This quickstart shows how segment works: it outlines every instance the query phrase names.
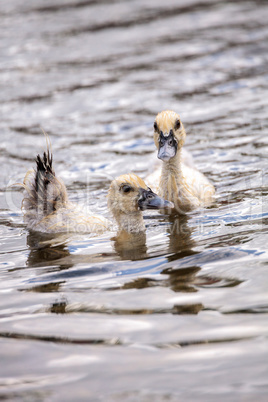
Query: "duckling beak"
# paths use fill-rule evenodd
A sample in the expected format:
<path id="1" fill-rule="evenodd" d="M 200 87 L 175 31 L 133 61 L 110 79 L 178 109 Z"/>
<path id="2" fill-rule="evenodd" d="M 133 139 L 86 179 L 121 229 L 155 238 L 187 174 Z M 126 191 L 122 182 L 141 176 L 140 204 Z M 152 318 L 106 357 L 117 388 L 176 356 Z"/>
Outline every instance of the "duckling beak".
<path id="1" fill-rule="evenodd" d="M 159 143 L 158 158 L 164 161 L 168 161 L 173 157 L 176 155 L 177 149 L 177 143 L 172 132 L 168 133 L 170 134 L 165 136 L 164 135 L 161 131 L 159 139 Z"/>
<path id="2" fill-rule="evenodd" d="M 152 190 L 147 190 L 140 188 L 140 197 L 138 201 L 139 210 L 154 209 L 174 208 L 174 204 L 173 203 L 163 199 L 156 194 L 151 191 Z"/>

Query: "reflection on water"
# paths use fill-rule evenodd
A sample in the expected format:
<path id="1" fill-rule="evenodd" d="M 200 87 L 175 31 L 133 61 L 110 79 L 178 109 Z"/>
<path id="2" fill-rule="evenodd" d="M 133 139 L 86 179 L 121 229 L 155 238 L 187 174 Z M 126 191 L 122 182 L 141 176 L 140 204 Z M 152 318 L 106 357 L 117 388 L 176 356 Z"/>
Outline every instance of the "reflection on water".
<path id="1" fill-rule="evenodd" d="M 200 271 L 202 269 L 199 267 L 187 267 L 189 268 L 181 269 L 176 269 L 174 270 L 169 268 L 162 271 L 162 273 L 168 275 L 168 280 L 166 280 L 167 286 L 168 286 L 175 292 L 196 292 L 197 290 L 198 289 L 194 286 L 194 281 L 196 278 L 196 273 Z"/>
<path id="2" fill-rule="evenodd" d="M 27 264 L 30 267 L 34 267 L 43 266 L 45 260 L 47 266 L 53 265 L 58 262 L 59 269 L 67 269 L 72 267 L 74 263 L 71 263 L 70 253 L 66 243 L 68 238 L 66 234 L 62 236 L 67 240 L 62 239 L 58 245 L 57 237 L 50 234 L 45 234 L 30 232 L 27 237 L 27 243 L 30 251 L 28 255 Z"/>
<path id="3" fill-rule="evenodd" d="M 267 400 L 267 257 L 268 185 L 267 162 L 267 83 L 268 5 L 266 1 L 168 1 L 94 2 L 75 2 L 59 0 L 53 2 L 12 0 L 0 3 L 1 60 L 0 77 L 1 83 L 0 208 L 0 305 L 1 380 L 0 398 L 7 400 L 94 400 L 98 401 L 259 400 Z M 164 109 L 176 110 L 184 121 L 187 134 L 186 147 L 193 154 L 196 165 L 217 187 L 216 201 L 210 208 L 190 213 L 186 216 L 145 213 L 146 233 L 128 236 L 122 233 L 92 237 L 85 235 L 64 235 L 50 236 L 28 233 L 23 224 L 20 209 L 22 192 L 9 184 L 22 181 L 26 171 L 34 165 L 34 157 L 45 147 L 41 126 L 51 137 L 56 172 L 64 181 L 71 199 L 108 218 L 106 196 L 111 180 L 120 174 L 132 171 L 145 178 L 156 161 L 152 127 L 155 114 Z"/>
<path id="4" fill-rule="evenodd" d="M 124 231 L 118 233 L 116 237 L 112 238 L 112 240 L 114 243 L 114 248 L 122 260 L 142 260 L 148 257 L 147 253 L 146 240 L 146 235 L 144 232 L 136 233 L 128 233 Z"/>
<path id="5" fill-rule="evenodd" d="M 192 250 L 196 244 L 194 238 L 193 240 L 192 234 L 193 228 L 189 227 L 188 223 L 189 217 L 184 215 L 180 216 L 176 215 L 172 216 L 172 214 L 169 218 L 170 226 L 168 229 L 169 244 L 168 249 L 169 254 L 172 254 L 168 257 L 169 261 L 170 261 L 179 259 L 189 255 L 195 254 L 197 252 Z"/>

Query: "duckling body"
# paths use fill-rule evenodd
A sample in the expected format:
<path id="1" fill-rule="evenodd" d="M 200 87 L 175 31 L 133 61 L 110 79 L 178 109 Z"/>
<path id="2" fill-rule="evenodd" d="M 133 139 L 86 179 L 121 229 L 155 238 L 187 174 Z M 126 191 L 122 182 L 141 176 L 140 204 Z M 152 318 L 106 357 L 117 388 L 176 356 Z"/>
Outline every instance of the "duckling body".
<path id="1" fill-rule="evenodd" d="M 69 201 L 65 185 L 61 179 L 57 178 L 52 167 L 52 157 L 47 151 L 42 158 L 38 155 L 36 161 L 37 166 L 36 171 L 32 170 L 28 171 L 24 179 L 25 196 L 22 202 L 22 206 L 24 214 L 24 220 L 27 225 L 27 228 L 36 231 L 47 233 L 72 232 L 103 233 L 111 227 L 111 222 L 107 219 L 100 215 L 95 215 L 90 213 L 80 206 Z"/>
<path id="2" fill-rule="evenodd" d="M 45 233 L 74 232 L 79 232 L 100 234 L 108 230 L 112 230 L 113 224 L 111 221 L 100 215 L 91 214 L 87 211 L 78 205 L 69 201 L 65 185 L 56 175 L 52 167 L 52 156 L 47 150 L 41 158 L 38 154 L 36 161 L 36 170 L 31 170 L 27 172 L 23 183 L 25 190 L 25 194 L 22 204 L 24 219 L 28 229 Z M 108 205 L 120 230 L 128 232 L 137 232 L 145 230 L 142 213 L 142 209 L 154 209 L 166 207 L 171 207 L 170 203 L 163 200 L 151 191 L 139 177 L 133 174 L 120 176 L 112 182 L 108 196 Z"/>
<path id="3" fill-rule="evenodd" d="M 186 135 L 184 128 L 177 113 L 170 111 L 164 111 L 157 115 L 154 125 L 154 138 L 155 144 L 158 150 L 158 158 L 163 161 L 161 172 L 159 178 L 159 170 L 148 176 L 146 180 L 149 185 L 162 197 L 174 203 L 176 210 L 181 213 L 185 213 L 195 209 L 195 208 L 208 206 L 212 202 L 215 191 L 214 187 L 205 176 L 194 167 L 192 160 L 187 156 L 182 162 L 182 147 L 184 143 Z"/>

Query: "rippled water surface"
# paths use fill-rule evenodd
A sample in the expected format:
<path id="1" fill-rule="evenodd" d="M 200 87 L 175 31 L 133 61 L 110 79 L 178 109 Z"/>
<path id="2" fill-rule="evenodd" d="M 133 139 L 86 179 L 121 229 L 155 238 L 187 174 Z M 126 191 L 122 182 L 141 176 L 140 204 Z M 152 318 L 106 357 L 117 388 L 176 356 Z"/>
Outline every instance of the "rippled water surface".
<path id="1" fill-rule="evenodd" d="M 0 394 L 2 400 L 53 401 L 153 401 L 266 401 L 268 393 L 268 254 L 267 250 L 268 212 L 268 180 L 267 176 L 268 126 L 267 112 L 268 100 L 268 5 L 266 1 L 167 0 L 135 1 L 10 0 L 0 2 L 0 83 L 1 132 L 0 211 L 1 252 L 0 257 Z M 66 183 L 70 199 L 107 216 L 106 195 L 113 176 L 132 171 L 145 178 L 156 159 L 152 128 L 155 114 L 164 109 L 176 110 L 180 114 L 187 133 L 186 147 L 192 154 L 197 166 L 217 187 L 217 199 L 211 208 L 191 213 L 184 217 L 170 217 L 156 213 L 145 213 L 147 237 L 123 248 L 110 233 L 97 237 L 76 235 L 41 236 L 29 233 L 24 226 L 20 206 L 23 192 L 17 187 L 8 187 L 11 183 L 21 182 L 26 171 L 34 165 L 35 156 L 46 147 L 42 127 L 49 135 L 52 143 L 55 171 Z"/>

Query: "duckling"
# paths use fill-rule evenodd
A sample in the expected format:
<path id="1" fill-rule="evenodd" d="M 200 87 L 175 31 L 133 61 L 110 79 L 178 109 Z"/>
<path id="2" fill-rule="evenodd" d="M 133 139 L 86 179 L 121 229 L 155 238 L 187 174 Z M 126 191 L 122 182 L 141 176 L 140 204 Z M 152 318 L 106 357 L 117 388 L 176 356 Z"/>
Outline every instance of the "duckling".
<path id="1" fill-rule="evenodd" d="M 47 150 L 41 158 L 39 154 L 36 159 L 36 170 L 31 170 L 26 173 L 23 184 L 25 191 L 25 195 L 22 202 L 22 207 L 24 215 L 24 219 L 28 229 L 45 233 L 78 232 L 100 234 L 108 230 L 112 230 L 112 222 L 100 215 L 94 215 L 87 212 L 78 205 L 69 201 L 65 185 L 62 180 L 56 177 L 52 164 L 52 154 Z M 164 200 L 152 192 L 146 185 L 143 180 L 134 174 L 121 175 L 112 182 L 108 195 L 108 205 L 120 229 L 129 232 L 137 232 L 145 230 L 141 211 L 145 209 L 150 209 L 167 208 L 173 205 L 169 202 Z"/>
<path id="2" fill-rule="evenodd" d="M 156 173 L 149 175 L 146 180 L 150 186 L 152 182 L 157 183 L 157 192 L 162 197 L 173 202 L 177 211 L 183 214 L 196 208 L 210 205 L 213 199 L 215 192 L 215 188 L 203 174 L 193 167 L 192 162 L 183 164 L 181 152 L 186 136 L 185 130 L 179 115 L 173 111 L 163 111 L 157 115 L 154 124 L 154 141 L 158 151 L 158 158 L 163 161 L 160 180 L 158 176 L 156 181 Z"/>

